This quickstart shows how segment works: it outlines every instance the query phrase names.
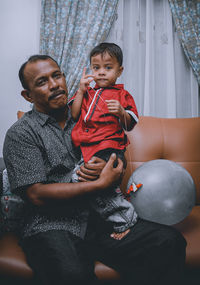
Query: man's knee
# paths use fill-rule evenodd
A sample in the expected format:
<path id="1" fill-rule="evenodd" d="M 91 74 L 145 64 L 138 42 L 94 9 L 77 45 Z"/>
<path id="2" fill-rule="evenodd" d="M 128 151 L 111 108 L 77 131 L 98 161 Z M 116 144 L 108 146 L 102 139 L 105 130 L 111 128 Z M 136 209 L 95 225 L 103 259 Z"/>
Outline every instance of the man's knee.
<path id="1" fill-rule="evenodd" d="M 85 284 L 90 284 L 91 280 L 95 279 L 94 278 L 93 272 L 90 272 L 87 270 L 78 266 L 77 267 L 73 266 L 63 267 L 65 266 L 59 266 L 59 267 L 57 270 L 57 282 L 54 284 L 70 284 L 74 285 L 84 283 L 85 281 Z"/>
<path id="2" fill-rule="evenodd" d="M 172 227 L 170 227 L 170 231 L 168 235 L 169 240 L 170 240 L 175 243 L 185 248 L 187 243 L 186 242 L 186 241 L 182 234 L 176 229 Z"/>
<path id="3" fill-rule="evenodd" d="M 182 234 L 179 231 L 172 227 L 166 227 L 163 231 L 160 238 L 160 241 L 163 246 L 167 250 L 171 251 L 174 256 L 175 254 L 176 253 L 177 253 L 184 256 L 185 254 L 186 245 L 187 245 L 186 241 Z"/>

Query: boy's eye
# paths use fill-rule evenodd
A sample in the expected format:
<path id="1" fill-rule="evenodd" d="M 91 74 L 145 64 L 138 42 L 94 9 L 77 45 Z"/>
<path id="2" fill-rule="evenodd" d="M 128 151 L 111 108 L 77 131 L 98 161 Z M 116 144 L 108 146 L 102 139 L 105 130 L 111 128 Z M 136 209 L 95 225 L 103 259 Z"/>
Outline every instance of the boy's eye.
<path id="1" fill-rule="evenodd" d="M 110 66 L 106 66 L 107 71 L 108 70 L 112 69 L 112 67 Z"/>
<path id="2" fill-rule="evenodd" d="M 97 66 L 93 66 L 93 67 L 94 70 L 98 70 L 100 68 Z"/>

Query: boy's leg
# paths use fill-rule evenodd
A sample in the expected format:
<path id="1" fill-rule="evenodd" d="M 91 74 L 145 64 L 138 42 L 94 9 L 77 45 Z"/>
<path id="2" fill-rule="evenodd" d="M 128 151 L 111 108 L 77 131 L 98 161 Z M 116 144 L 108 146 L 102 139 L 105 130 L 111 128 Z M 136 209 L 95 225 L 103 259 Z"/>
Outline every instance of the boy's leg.
<path id="1" fill-rule="evenodd" d="M 102 251 L 98 253 L 102 262 L 115 269 L 122 274 L 125 284 L 144 285 L 165 285 L 174 284 L 178 285 L 181 284 L 181 276 L 182 278 L 185 262 L 185 252 L 186 242 L 180 233 L 173 228 L 166 226 L 138 219 L 140 220 L 134 225 L 126 236 L 120 240 L 115 240 L 110 237 L 109 233 L 105 233 L 102 235 L 97 237 L 96 241 L 98 246 Z"/>
<path id="2" fill-rule="evenodd" d="M 94 260 L 90 259 L 88 251 L 83 241 L 77 237 L 66 231 L 48 231 L 25 239 L 20 243 L 26 255 L 29 264 L 33 270 L 37 278 L 44 285 L 64 285 L 69 284 L 67 285 L 89 284 L 95 284 L 97 278 L 94 273 Z"/>
<path id="3" fill-rule="evenodd" d="M 79 162 L 78 162 L 73 170 L 72 174 L 72 178 L 71 179 L 73 183 L 78 182 L 79 182 L 77 173 L 76 173 L 84 163 L 84 161 L 82 157 Z"/>

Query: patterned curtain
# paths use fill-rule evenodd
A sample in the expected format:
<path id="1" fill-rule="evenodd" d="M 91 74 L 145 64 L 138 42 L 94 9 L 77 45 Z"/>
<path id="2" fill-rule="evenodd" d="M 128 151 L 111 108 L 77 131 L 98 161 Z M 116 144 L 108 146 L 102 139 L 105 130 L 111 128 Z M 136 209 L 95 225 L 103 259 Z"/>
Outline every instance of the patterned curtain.
<path id="1" fill-rule="evenodd" d="M 89 53 L 92 48 L 99 43 L 105 41 L 109 32 L 113 22 L 115 19 L 118 0 L 42 0 L 41 22 L 40 35 L 40 54 L 47 54 L 55 58 L 65 73 L 70 97 L 74 94 L 78 86 L 82 73 L 83 67 L 89 66 Z"/>
<path id="2" fill-rule="evenodd" d="M 170 7 L 172 12 L 177 31 L 182 45 L 185 53 L 188 59 L 197 78 L 198 83 L 200 84 L 200 0 L 169 0 Z"/>

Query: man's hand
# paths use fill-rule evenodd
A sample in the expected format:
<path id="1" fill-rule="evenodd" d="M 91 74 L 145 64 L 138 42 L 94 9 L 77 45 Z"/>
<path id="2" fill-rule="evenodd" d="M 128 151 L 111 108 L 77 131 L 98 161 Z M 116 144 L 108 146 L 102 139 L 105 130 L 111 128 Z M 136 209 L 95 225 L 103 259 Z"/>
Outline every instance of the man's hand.
<path id="1" fill-rule="evenodd" d="M 99 179 L 100 183 L 104 183 L 103 184 L 102 188 L 112 187 L 113 186 L 120 183 L 124 173 L 123 163 L 121 159 L 117 159 L 118 163 L 117 167 L 115 169 L 113 165 L 116 159 L 116 155 L 114 152 L 110 157 L 109 161 L 106 164 L 100 175 Z"/>
<path id="2" fill-rule="evenodd" d="M 81 165 L 80 170 L 77 171 L 77 175 L 79 176 L 79 180 L 80 182 L 96 180 L 99 176 L 104 167 L 105 167 L 106 163 L 103 159 L 99 158 L 94 156 L 95 157 L 92 157 L 88 163 L 85 163 L 82 167 Z"/>
<path id="3" fill-rule="evenodd" d="M 81 166 L 80 170 L 76 171 L 79 176 L 79 181 L 82 182 L 90 181 L 98 179 L 103 183 L 102 188 L 108 187 L 106 185 L 110 186 L 119 183 L 124 173 L 123 163 L 119 158 L 118 160 L 118 164 L 116 168 L 113 167 L 113 165 L 116 160 L 116 154 L 113 153 L 107 163 L 102 159 L 97 157 L 92 157 L 92 158 L 89 162 L 82 166 Z"/>

